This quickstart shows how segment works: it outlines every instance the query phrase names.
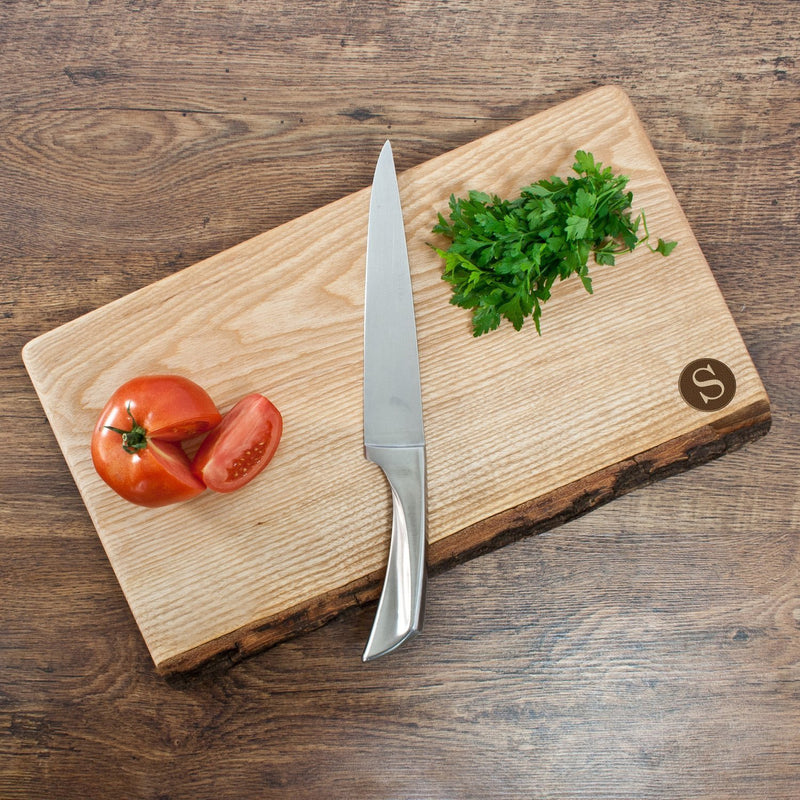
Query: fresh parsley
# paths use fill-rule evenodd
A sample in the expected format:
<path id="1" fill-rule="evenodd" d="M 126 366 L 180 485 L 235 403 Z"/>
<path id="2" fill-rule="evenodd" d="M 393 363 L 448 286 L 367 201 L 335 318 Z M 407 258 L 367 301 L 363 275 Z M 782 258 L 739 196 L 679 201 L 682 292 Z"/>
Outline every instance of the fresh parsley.
<path id="1" fill-rule="evenodd" d="M 644 210 L 635 219 L 631 218 L 632 192 L 626 190 L 629 178 L 597 163 L 591 153 L 577 151 L 572 169 L 578 177 L 544 179 L 522 189 L 518 198 L 509 200 L 477 191 L 470 191 L 467 198 L 450 197 L 450 220 L 440 214 L 433 232 L 449 238 L 452 242 L 447 250 L 432 246 L 444 260 L 443 279 L 452 284 L 452 304 L 472 310 L 473 335 L 478 336 L 497 328 L 504 316 L 518 331 L 530 315 L 539 334 L 542 304 L 549 299 L 554 282 L 577 274 L 588 293 L 593 291 L 588 269 L 588 258 L 592 253 L 597 264 L 614 265 L 616 257 L 649 240 Z M 650 250 L 667 256 L 678 243 L 659 240 L 656 247 L 646 244 Z M 644 235 L 639 237 L 640 222 Z"/>

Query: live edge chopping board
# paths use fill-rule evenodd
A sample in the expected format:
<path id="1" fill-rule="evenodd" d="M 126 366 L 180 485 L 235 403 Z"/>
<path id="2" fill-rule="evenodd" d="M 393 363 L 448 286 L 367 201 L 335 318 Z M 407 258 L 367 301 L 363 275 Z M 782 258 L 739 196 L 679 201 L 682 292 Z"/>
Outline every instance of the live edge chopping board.
<path id="1" fill-rule="evenodd" d="M 570 518 L 645 482 L 700 463 L 768 430 L 769 400 L 720 292 L 627 95 L 615 87 L 602 87 L 411 169 L 399 176 L 416 307 L 428 460 L 429 562 L 433 571 Z M 345 608 L 377 597 L 389 548 L 391 494 L 379 468 L 364 459 L 362 441 L 362 351 L 364 278 L 369 187 L 227 250 L 40 336 L 26 345 L 23 358 L 62 450 L 159 672 L 190 669 L 218 653 L 246 654 L 321 624 Z M 612 266 L 592 265 L 594 295 L 588 295 L 577 278 L 558 283 L 543 311 L 541 338 L 530 323 L 517 333 L 509 325 L 476 339 L 471 336 L 469 313 L 451 305 L 430 231 L 452 192 L 462 196 L 471 188 L 513 197 L 522 186 L 553 174 L 567 176 L 578 148 L 631 178 L 635 212 L 644 207 L 652 236 L 680 242 L 667 259 L 641 246 Z M 98 414 L 115 388 L 138 373 L 185 374 L 206 388 L 223 412 L 244 395 L 257 390 L 271 398 L 284 415 L 284 438 L 270 467 L 248 486 L 232 495 L 204 494 L 190 502 L 161 509 L 138 508 L 120 499 L 96 476 L 89 453 L 90 436 Z"/>

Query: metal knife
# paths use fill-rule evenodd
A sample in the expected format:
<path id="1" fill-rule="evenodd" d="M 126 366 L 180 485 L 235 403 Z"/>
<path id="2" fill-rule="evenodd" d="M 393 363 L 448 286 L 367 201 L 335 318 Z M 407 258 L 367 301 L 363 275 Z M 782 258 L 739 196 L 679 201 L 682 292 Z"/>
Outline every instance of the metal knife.
<path id="1" fill-rule="evenodd" d="M 366 458 L 381 467 L 390 486 L 392 499 L 392 523 L 389 557 L 382 591 L 372 629 L 362 658 L 365 662 L 391 652 L 422 629 L 425 598 L 426 570 L 425 445 L 418 352 L 411 281 L 400 198 L 391 146 L 386 140 L 377 163 L 371 192 L 367 244 L 364 337 L 364 442 Z"/>

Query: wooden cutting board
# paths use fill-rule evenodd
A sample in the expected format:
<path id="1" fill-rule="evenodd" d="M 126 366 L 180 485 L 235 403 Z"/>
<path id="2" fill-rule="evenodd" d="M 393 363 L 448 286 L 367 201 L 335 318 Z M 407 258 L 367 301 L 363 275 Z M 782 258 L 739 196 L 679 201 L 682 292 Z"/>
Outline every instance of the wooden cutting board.
<path id="1" fill-rule="evenodd" d="M 432 571 L 563 521 L 648 481 L 706 460 L 769 429 L 769 400 L 720 292 L 628 97 L 616 87 L 602 87 L 409 170 L 400 176 L 416 306 L 428 456 L 429 554 Z M 390 539 L 390 492 L 378 468 L 363 458 L 361 389 L 364 269 L 369 188 L 234 247 L 29 341 L 22 355 L 51 425 L 159 672 L 185 670 L 223 652 L 236 658 L 321 624 L 349 606 L 373 600 L 379 592 Z M 577 148 L 630 176 L 636 209 L 645 208 L 652 235 L 680 243 L 667 259 L 642 247 L 611 266 L 593 266 L 594 296 L 586 293 L 577 279 L 560 282 L 543 310 L 541 338 L 529 324 L 519 333 L 508 327 L 474 340 L 468 313 L 451 305 L 430 231 L 451 195 L 475 188 L 508 196 L 541 177 L 568 175 Z M 204 385 L 223 411 L 248 392 L 264 392 L 282 410 L 284 439 L 269 469 L 238 494 L 202 496 L 186 504 L 153 510 L 127 504 L 110 491 L 93 471 L 89 449 L 92 426 L 113 389 L 136 374 L 181 373 Z M 695 361 L 695 384 L 713 380 L 705 365 L 723 362 L 736 379 L 729 403 L 714 411 L 695 409 L 682 397 L 678 383 L 685 366 Z M 708 398 L 720 393 L 723 384 L 705 384 Z"/>

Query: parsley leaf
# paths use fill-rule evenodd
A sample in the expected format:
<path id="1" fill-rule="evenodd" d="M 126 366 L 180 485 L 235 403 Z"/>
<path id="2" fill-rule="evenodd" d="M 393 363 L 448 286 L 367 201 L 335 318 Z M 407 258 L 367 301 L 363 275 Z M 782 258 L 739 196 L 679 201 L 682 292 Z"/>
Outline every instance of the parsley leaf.
<path id="1" fill-rule="evenodd" d="M 656 248 L 650 248 L 653 250 L 660 253 L 665 256 L 669 255 L 672 251 L 677 245 L 676 241 L 667 242 L 660 238 L 658 240 L 658 244 Z"/>
<path id="2" fill-rule="evenodd" d="M 577 274 L 587 292 L 593 292 L 587 260 L 591 254 L 597 264 L 614 265 L 618 255 L 629 252 L 650 238 L 644 213 L 631 219 L 632 193 L 627 190 L 628 177 L 614 174 L 612 169 L 597 162 L 591 153 L 578 150 L 572 167 L 577 176 L 564 179 L 554 176 L 523 188 L 517 198 L 510 200 L 478 191 L 469 191 L 466 198 L 449 197 L 449 219 L 440 213 L 433 231 L 451 240 L 447 250 L 433 246 L 444 262 L 443 278 L 452 285 L 451 303 L 472 311 L 473 336 L 478 336 L 498 328 L 505 317 L 517 331 L 521 329 L 526 318 L 531 317 L 540 334 L 541 307 L 549 298 L 554 282 Z M 678 243 L 659 239 L 656 247 L 646 244 L 651 251 L 668 256 Z M 644 235 L 638 236 L 641 222 Z"/>

